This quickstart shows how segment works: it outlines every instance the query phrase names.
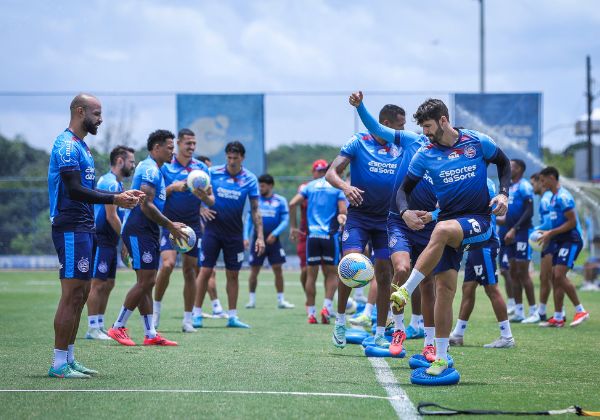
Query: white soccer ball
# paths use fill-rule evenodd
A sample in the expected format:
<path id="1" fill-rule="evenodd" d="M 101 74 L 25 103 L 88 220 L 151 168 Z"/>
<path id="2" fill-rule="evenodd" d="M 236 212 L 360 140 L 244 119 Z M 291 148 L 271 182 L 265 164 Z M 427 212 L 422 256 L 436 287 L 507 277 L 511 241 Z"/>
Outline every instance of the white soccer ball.
<path id="1" fill-rule="evenodd" d="M 205 190 L 210 186 L 210 177 L 205 171 L 201 170 L 192 170 L 187 177 L 187 185 L 190 190 L 198 189 Z"/>
<path id="2" fill-rule="evenodd" d="M 543 232 L 539 230 L 534 230 L 530 235 L 528 241 L 533 251 L 540 252 L 542 251 L 542 246 L 538 241 L 541 236 Z"/>
<path id="3" fill-rule="evenodd" d="M 183 231 L 189 236 L 187 241 L 183 238 L 175 240 L 171 233 L 169 234 L 169 238 L 173 247 L 175 248 L 175 250 L 181 253 L 185 253 L 189 251 L 193 248 L 196 243 L 197 238 L 194 230 L 188 226 L 184 226 Z"/>
<path id="4" fill-rule="evenodd" d="M 362 254 L 358 253 L 351 253 L 345 256 L 344 256 L 338 265 L 338 274 L 342 282 L 349 287 L 354 288 L 360 288 L 365 286 L 374 278 L 374 268 L 369 258 Z"/>

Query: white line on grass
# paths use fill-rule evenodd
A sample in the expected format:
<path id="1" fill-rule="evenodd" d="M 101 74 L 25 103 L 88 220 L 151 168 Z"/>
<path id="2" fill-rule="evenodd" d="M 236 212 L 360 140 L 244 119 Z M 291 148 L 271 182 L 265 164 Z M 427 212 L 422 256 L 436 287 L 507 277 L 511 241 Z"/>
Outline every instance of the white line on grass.
<path id="1" fill-rule="evenodd" d="M 78 393 L 99 393 L 103 392 L 120 393 L 172 393 L 195 394 L 249 394 L 272 395 L 297 396 L 337 397 L 365 399 L 379 399 L 393 401 L 400 398 L 392 395 L 386 396 L 382 396 L 363 394 L 329 393 L 311 392 L 277 391 L 258 391 L 236 390 L 194 390 L 172 389 L 0 389 L 0 393 L 61 393 L 65 392 Z"/>
<path id="2" fill-rule="evenodd" d="M 377 380 L 387 393 L 389 397 L 388 399 L 400 419 L 417 419 L 420 417 L 405 391 L 401 388 L 389 366 L 384 358 L 368 357 L 369 360 L 375 371 Z"/>

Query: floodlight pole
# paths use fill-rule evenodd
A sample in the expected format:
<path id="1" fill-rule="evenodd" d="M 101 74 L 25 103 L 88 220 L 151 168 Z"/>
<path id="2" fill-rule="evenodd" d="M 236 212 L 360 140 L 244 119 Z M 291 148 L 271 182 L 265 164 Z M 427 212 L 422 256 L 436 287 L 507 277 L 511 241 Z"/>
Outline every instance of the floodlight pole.
<path id="1" fill-rule="evenodd" d="M 588 180 L 591 181 L 593 180 L 593 154 L 592 131 L 592 113 L 593 99 L 592 89 L 591 66 L 591 59 L 589 55 L 586 58 L 587 86 L 587 90 L 586 94 L 587 100 L 587 148 L 588 155 L 587 158 Z"/>
<path id="2" fill-rule="evenodd" d="M 485 93 L 485 38 L 484 15 L 484 0 L 479 0 L 480 4 L 480 93 Z"/>

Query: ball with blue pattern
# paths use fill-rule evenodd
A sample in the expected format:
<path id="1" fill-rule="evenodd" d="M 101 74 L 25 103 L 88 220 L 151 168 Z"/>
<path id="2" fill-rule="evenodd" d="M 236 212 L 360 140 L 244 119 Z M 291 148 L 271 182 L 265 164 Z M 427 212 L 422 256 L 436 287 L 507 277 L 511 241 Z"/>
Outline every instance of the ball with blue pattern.
<path id="1" fill-rule="evenodd" d="M 374 278 L 374 269 L 372 263 L 365 255 L 358 253 L 350 253 L 342 258 L 342 259 L 338 265 L 338 274 L 342 282 L 349 287 L 354 288 L 360 288 L 366 286 Z"/>

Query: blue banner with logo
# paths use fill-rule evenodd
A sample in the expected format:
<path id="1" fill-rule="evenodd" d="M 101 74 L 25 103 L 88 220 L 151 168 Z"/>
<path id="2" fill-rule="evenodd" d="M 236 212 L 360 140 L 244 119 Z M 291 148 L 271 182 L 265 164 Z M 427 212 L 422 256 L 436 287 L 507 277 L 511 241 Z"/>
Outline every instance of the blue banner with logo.
<path id="1" fill-rule="evenodd" d="M 224 150 L 227 143 L 235 140 L 239 141 L 245 146 L 246 154 L 243 165 L 259 177 L 265 170 L 264 125 L 264 104 L 263 95 L 259 94 L 245 95 L 177 94 L 177 123 L 178 129 L 189 128 L 195 133 L 197 142 L 196 155 L 204 155 L 210 157 L 213 164 L 226 164 Z"/>
<path id="2" fill-rule="evenodd" d="M 456 93 L 454 97 L 454 120 L 451 119 L 453 126 L 476 130 L 486 134 L 493 138 L 509 158 L 521 158 L 527 163 L 527 173 L 530 174 L 540 169 L 541 163 L 541 127 L 542 97 L 541 93 L 511 93 L 489 94 L 470 94 Z"/>

